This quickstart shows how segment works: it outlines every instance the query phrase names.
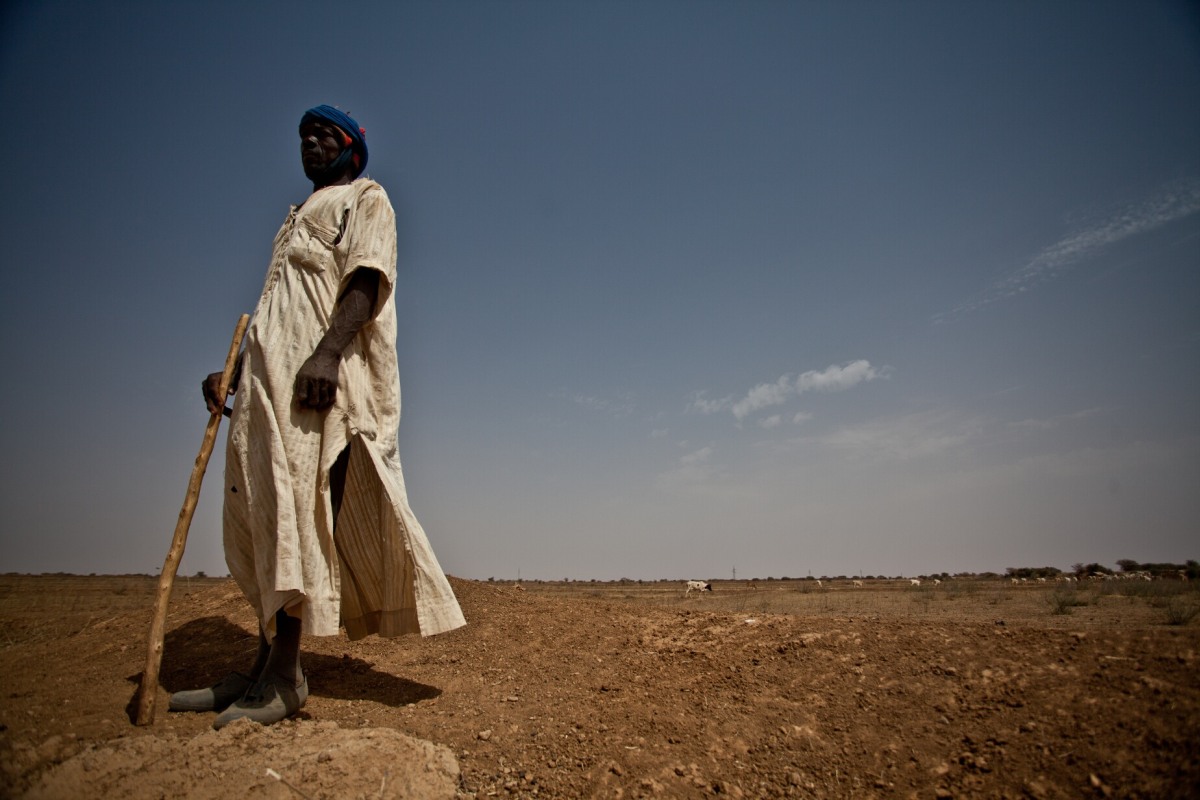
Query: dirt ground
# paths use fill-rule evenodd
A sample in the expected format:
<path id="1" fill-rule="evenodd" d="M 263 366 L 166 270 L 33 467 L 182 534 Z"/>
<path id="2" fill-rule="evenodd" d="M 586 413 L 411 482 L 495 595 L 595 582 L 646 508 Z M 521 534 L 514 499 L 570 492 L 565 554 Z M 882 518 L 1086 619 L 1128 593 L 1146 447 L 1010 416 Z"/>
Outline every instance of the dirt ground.
<path id="1" fill-rule="evenodd" d="M 142 729 L 130 724 L 129 706 L 144 660 L 154 580 L 143 576 L 9 576 L 0 576 L 0 796 L 35 798 L 105 798 L 662 797 L 1179 798 L 1200 796 L 1200 624 L 1170 617 L 1198 592 L 1131 594 L 1099 588 L 1074 590 L 1065 603 L 1060 589 L 975 581 L 916 588 L 897 582 L 826 582 L 716 583 L 711 595 L 684 597 L 682 583 L 495 583 L 450 579 L 470 624 L 461 630 L 426 639 L 305 638 L 302 654 L 312 693 L 298 718 L 267 728 L 244 722 L 214 733 L 210 715 L 166 713 L 166 692 L 205 685 L 249 664 L 257 641 L 253 618 L 232 581 L 180 578 L 171 604 L 156 722 Z"/>

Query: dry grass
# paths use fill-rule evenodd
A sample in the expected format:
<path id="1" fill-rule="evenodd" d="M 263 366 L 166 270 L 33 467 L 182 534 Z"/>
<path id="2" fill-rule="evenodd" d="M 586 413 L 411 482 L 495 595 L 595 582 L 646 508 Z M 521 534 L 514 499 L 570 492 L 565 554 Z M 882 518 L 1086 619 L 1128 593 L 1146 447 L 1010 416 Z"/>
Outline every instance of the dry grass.
<path id="1" fill-rule="evenodd" d="M 1189 584 L 1169 581 L 1119 581 L 1067 586 L 1056 584 L 1024 584 L 1016 586 L 1003 579 L 951 579 L 935 587 L 929 581 L 916 588 L 906 581 L 870 580 L 856 588 L 850 580 L 824 581 L 820 588 L 811 580 L 757 581 L 756 588 L 748 581 L 712 581 L 713 592 L 684 596 L 684 581 L 523 582 L 524 590 L 552 596 L 582 596 L 649 606 L 758 615 L 779 614 L 822 617 L 924 618 L 929 620 L 1020 621 L 1046 627 L 1087 627 L 1117 624 L 1137 626 L 1188 623 L 1200 615 L 1200 592 Z"/>

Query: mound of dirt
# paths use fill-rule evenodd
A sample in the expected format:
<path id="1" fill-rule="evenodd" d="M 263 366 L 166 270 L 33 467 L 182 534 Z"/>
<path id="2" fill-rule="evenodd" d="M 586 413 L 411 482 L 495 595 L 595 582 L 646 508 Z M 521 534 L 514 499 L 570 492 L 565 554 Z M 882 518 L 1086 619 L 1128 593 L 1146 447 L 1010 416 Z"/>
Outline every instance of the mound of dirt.
<path id="1" fill-rule="evenodd" d="M 458 762 L 448 748 L 385 728 L 346 730 L 334 722 L 289 721 L 267 728 L 247 720 L 238 720 L 220 731 L 208 731 L 188 740 L 174 736 L 126 738 L 92 746 L 50 769 L 27 796 L 31 800 L 58 800 L 71 797 L 119 797 L 131 800 L 156 800 L 167 797 L 189 800 L 226 800 L 231 797 L 339 799 L 344 798 L 454 798 L 459 778 Z"/>

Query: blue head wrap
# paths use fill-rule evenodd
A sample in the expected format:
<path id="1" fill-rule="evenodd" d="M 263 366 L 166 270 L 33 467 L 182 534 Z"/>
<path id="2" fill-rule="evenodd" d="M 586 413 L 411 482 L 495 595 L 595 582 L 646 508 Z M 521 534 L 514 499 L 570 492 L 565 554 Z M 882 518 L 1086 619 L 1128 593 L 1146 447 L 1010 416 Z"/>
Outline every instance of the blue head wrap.
<path id="1" fill-rule="evenodd" d="M 319 120 L 332 124 L 345 133 L 350 140 L 349 146 L 344 149 L 329 169 L 330 173 L 341 174 L 348 167 L 352 167 L 353 177 L 358 177 L 366 167 L 368 155 L 364 129 L 352 118 L 340 110 L 328 105 L 319 105 L 305 112 L 300 122 L 301 126 L 310 121 Z"/>

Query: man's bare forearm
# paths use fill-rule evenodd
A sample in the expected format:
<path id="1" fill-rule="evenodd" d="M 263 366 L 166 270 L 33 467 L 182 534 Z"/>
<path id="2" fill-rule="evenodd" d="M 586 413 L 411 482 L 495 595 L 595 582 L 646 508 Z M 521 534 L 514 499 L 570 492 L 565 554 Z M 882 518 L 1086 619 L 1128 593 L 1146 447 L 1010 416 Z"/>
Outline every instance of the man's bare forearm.
<path id="1" fill-rule="evenodd" d="M 303 408 L 323 410 L 331 406 L 335 399 L 338 386 L 338 370 L 343 353 L 357 334 L 373 317 L 378 298 L 380 278 L 378 271 L 360 267 L 354 274 L 336 305 L 329 328 L 297 374 L 294 390 L 296 402 Z"/>
<path id="2" fill-rule="evenodd" d="M 325 333 L 315 349 L 313 354 L 320 353 L 340 358 L 355 336 L 373 318 L 378 296 L 380 275 L 375 269 L 359 268 L 355 272 L 335 307 L 329 330 Z"/>

